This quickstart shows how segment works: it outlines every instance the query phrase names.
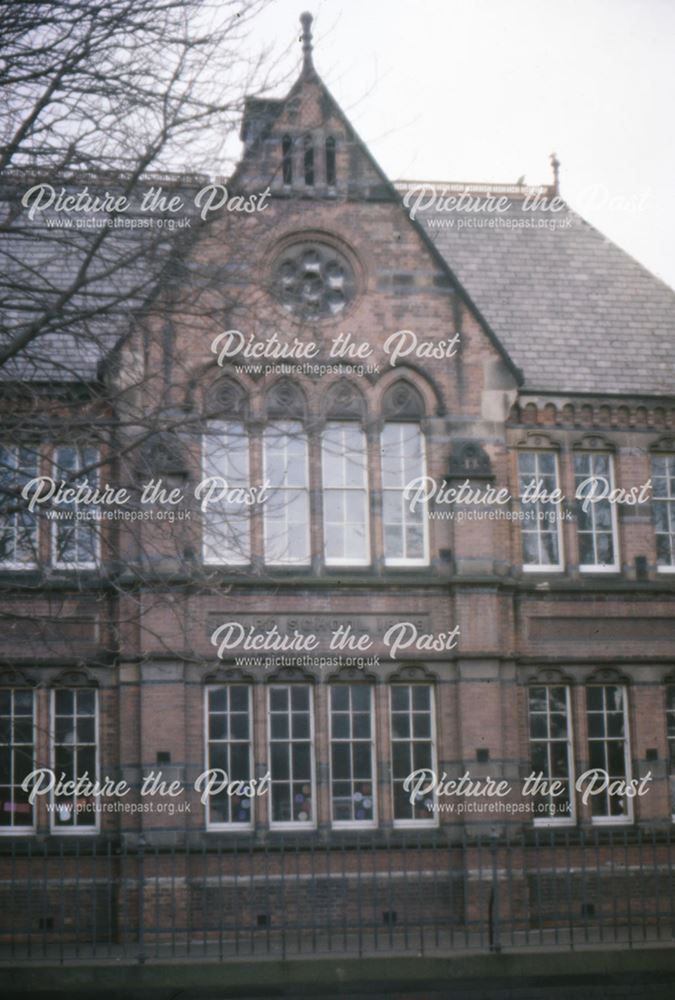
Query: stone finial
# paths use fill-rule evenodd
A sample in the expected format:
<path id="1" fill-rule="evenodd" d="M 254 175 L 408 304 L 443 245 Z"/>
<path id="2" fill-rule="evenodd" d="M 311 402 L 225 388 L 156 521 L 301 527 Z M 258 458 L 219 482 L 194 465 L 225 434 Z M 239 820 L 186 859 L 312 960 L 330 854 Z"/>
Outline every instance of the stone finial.
<path id="1" fill-rule="evenodd" d="M 302 33 L 300 39 L 302 43 L 303 53 L 303 70 L 308 71 L 313 69 L 312 54 L 312 36 L 311 27 L 313 20 L 312 14 L 308 12 L 303 12 L 300 17 L 300 21 L 302 26 Z"/>
<path id="2" fill-rule="evenodd" d="M 550 157 L 550 161 L 553 171 L 553 182 L 554 192 L 556 196 L 559 195 L 559 176 L 560 162 L 557 157 L 556 153 L 552 153 Z"/>

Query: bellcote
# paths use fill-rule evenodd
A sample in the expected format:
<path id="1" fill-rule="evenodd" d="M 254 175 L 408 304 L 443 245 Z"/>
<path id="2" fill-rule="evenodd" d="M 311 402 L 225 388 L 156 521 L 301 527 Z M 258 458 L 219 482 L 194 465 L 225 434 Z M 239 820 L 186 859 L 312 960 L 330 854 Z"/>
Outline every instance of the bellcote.
<path id="1" fill-rule="evenodd" d="M 305 12 L 301 17 L 302 64 L 299 76 L 287 96 L 279 99 L 256 97 L 246 97 L 241 133 L 245 152 L 233 179 L 239 187 L 253 190 L 270 186 L 273 196 L 331 199 L 341 198 L 377 200 L 392 200 L 396 197 L 393 188 L 355 132 L 316 71 L 313 60 L 312 16 Z"/>

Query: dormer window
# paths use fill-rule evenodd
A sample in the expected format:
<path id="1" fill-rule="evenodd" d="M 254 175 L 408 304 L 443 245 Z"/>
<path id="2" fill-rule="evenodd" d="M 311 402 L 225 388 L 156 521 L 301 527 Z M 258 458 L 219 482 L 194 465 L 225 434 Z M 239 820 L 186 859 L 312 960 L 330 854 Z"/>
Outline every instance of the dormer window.
<path id="1" fill-rule="evenodd" d="M 304 177 L 306 186 L 314 186 L 314 151 L 313 140 L 310 135 L 306 135 L 304 139 Z"/>
<path id="2" fill-rule="evenodd" d="M 326 163 L 326 184 L 330 187 L 335 187 L 336 183 L 336 143 L 335 138 L 331 136 L 326 139 L 325 151 Z"/>
<path id="3" fill-rule="evenodd" d="M 290 186 L 292 182 L 293 169 L 292 164 L 292 138 L 288 135 L 284 135 L 282 139 L 282 177 L 284 186 Z"/>

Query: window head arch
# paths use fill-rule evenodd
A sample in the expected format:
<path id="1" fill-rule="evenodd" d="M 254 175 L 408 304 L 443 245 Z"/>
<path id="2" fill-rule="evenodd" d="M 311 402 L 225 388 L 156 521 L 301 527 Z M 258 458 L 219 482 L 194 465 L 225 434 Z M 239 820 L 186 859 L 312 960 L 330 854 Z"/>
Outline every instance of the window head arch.
<path id="1" fill-rule="evenodd" d="M 287 379 L 282 379 L 273 385 L 269 390 L 266 397 L 266 411 L 268 418 L 277 420 L 282 419 L 304 420 L 306 413 L 306 403 L 303 393 L 295 383 Z"/>
<path id="2" fill-rule="evenodd" d="M 424 418 L 425 412 L 424 400 L 418 390 L 407 381 L 401 379 L 388 388 L 384 396 L 382 405 L 384 420 L 389 421 L 420 421 Z"/>
<path id="3" fill-rule="evenodd" d="M 326 394 L 324 412 L 327 419 L 340 420 L 363 420 L 365 416 L 365 401 L 360 391 L 344 378 L 332 386 Z"/>
<path id="4" fill-rule="evenodd" d="M 230 377 L 224 377 L 217 380 L 209 389 L 206 396 L 206 410 L 209 415 L 221 415 L 229 418 L 245 420 L 248 416 L 248 398 L 244 389 L 240 384 Z"/>

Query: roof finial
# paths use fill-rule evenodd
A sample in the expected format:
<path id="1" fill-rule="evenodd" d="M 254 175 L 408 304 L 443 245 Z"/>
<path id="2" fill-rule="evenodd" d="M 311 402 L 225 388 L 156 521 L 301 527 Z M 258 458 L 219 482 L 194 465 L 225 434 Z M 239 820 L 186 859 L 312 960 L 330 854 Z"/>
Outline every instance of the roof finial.
<path id="1" fill-rule="evenodd" d="M 553 171 L 553 187 L 555 196 L 559 196 L 559 175 L 560 163 L 555 152 L 550 155 L 550 161 Z"/>
<path id="2" fill-rule="evenodd" d="M 312 14 L 308 12 L 303 12 L 300 17 L 302 28 L 302 34 L 300 39 L 303 47 L 303 71 L 313 70 L 312 53 L 312 36 L 311 27 L 313 20 Z"/>

